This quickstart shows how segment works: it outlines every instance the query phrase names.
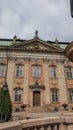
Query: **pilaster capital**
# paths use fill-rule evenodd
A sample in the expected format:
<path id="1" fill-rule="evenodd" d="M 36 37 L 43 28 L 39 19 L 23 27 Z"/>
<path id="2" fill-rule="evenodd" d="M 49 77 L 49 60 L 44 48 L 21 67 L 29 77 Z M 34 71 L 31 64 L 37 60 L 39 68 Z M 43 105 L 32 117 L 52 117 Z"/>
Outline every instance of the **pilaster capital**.
<path id="1" fill-rule="evenodd" d="M 8 62 L 15 62 L 15 59 L 17 58 L 9 57 L 8 60 Z"/>
<path id="2" fill-rule="evenodd" d="M 44 63 L 48 63 L 49 60 L 47 59 L 43 59 L 43 60 Z"/>
<path id="3" fill-rule="evenodd" d="M 24 58 L 25 63 L 29 63 L 30 59 L 31 58 Z"/>
<path id="4" fill-rule="evenodd" d="M 58 63 L 59 64 L 64 64 L 64 59 L 60 59 L 55 61 Z"/>

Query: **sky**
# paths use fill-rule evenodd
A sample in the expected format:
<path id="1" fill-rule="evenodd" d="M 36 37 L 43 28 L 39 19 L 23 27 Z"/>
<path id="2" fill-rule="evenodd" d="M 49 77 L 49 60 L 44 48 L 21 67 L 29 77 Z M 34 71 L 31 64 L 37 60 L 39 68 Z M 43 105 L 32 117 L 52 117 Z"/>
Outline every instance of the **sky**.
<path id="1" fill-rule="evenodd" d="M 73 41 L 73 18 L 71 17 L 70 8 L 70 0 L 0 0 L 0 38 L 7 38 L 12 39 L 15 34 L 19 39 L 32 39 L 34 36 L 37 29 L 39 33 L 39 38 L 44 40 L 55 41 L 56 37 L 58 40 L 58 41 L 65 42 L 69 42 Z"/>

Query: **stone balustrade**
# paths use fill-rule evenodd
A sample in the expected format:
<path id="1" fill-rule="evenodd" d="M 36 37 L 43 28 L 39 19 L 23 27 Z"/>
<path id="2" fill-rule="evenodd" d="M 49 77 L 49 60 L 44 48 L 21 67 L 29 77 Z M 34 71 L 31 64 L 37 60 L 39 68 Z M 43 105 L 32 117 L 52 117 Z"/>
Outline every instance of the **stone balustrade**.
<path id="1" fill-rule="evenodd" d="M 59 130 L 59 126 L 61 122 L 61 119 L 58 117 L 48 117 L 50 118 L 45 118 L 33 119 L 26 121 L 21 121 L 22 126 L 23 130 Z M 24 124 L 24 122 L 25 122 L 25 123 Z"/>
<path id="2" fill-rule="evenodd" d="M 73 130 L 73 113 L 64 113 L 62 114 L 60 115 L 62 116 L 57 115 L 59 116 L 54 116 L 42 118 L 32 119 L 25 120 L 15 121 L 10 122 L 6 123 L 1 123 L 0 126 L 0 130 Z"/>

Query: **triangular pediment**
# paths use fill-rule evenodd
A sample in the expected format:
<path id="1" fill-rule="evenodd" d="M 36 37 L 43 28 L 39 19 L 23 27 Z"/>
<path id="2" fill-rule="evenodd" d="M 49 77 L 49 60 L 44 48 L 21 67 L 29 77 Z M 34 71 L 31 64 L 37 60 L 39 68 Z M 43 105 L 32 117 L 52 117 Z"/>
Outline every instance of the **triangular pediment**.
<path id="1" fill-rule="evenodd" d="M 52 45 L 52 44 L 42 40 L 38 39 L 33 38 L 35 39 L 25 41 L 20 43 L 13 44 L 10 48 L 14 49 L 17 50 L 15 49 L 19 50 L 32 51 L 40 51 L 43 52 L 41 51 L 48 52 L 62 52 L 64 51 L 60 48 L 54 45 Z"/>

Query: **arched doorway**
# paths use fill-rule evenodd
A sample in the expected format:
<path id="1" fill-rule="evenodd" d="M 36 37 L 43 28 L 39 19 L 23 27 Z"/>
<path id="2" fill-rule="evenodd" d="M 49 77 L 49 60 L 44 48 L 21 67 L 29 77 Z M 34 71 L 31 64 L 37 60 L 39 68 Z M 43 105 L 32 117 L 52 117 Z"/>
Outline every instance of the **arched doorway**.
<path id="1" fill-rule="evenodd" d="M 33 106 L 41 106 L 41 91 L 36 91 L 38 90 L 34 91 L 33 92 Z"/>

